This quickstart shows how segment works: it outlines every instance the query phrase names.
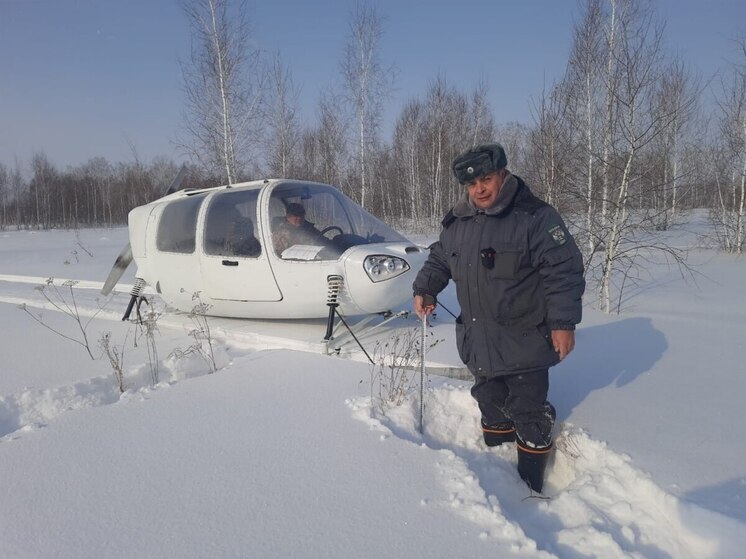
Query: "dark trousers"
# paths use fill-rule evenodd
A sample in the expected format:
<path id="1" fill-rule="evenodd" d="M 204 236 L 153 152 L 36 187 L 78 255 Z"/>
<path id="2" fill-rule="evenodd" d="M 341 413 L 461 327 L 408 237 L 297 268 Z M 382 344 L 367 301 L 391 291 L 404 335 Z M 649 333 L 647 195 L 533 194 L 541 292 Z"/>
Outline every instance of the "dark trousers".
<path id="1" fill-rule="evenodd" d="M 538 446 L 545 446 L 551 444 L 551 433 L 554 422 L 554 409 L 547 400 L 548 386 L 548 368 L 534 372 L 488 378 L 475 375 L 475 383 L 471 390 L 472 395 L 479 405 L 484 423 L 489 426 L 512 421 L 515 426 L 518 437 L 525 442 Z"/>

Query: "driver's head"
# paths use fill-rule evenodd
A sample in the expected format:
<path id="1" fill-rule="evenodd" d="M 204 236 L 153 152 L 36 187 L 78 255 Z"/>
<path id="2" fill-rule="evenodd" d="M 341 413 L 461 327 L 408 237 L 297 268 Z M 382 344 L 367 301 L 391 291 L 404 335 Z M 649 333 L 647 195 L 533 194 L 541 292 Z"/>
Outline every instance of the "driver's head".
<path id="1" fill-rule="evenodd" d="M 286 214 L 286 218 L 289 223 L 297 227 L 298 227 L 304 222 L 305 218 L 305 208 L 301 204 L 297 203 L 290 203 L 287 207 Z"/>

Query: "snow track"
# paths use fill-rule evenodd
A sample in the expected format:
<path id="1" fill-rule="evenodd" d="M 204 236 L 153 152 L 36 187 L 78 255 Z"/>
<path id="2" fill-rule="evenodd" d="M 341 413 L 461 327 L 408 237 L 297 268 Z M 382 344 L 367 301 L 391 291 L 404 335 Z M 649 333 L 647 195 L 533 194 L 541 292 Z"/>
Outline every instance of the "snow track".
<path id="1" fill-rule="evenodd" d="M 425 501 L 422 506 L 447 508 L 480 527 L 482 538 L 513 541 L 518 549 L 546 551 L 553 557 L 656 558 L 698 559 L 737 557 L 746 541 L 741 526 L 716 514 L 680 500 L 657 486 L 648 475 L 635 468 L 628 457 L 614 452 L 604 443 L 593 439 L 584 431 L 567 424 L 559 425 L 553 461 L 548 469 L 544 496 L 533 495 L 517 475 L 515 443 L 490 449 L 482 443 L 479 425 L 479 414 L 467 387 L 445 383 L 427 392 L 424 437 L 416 432 L 416 406 L 388 409 L 385 415 L 371 407 L 368 397 L 347 402 L 355 416 L 383 434 L 383 439 L 393 436 L 437 451 L 439 456 L 434 467 L 449 497 L 441 502 Z M 719 524 L 722 531 L 713 533 L 712 526 Z M 533 543 L 526 547 L 525 537 Z"/>
<path id="2" fill-rule="evenodd" d="M 0 441 L 13 439 L 16 432 L 24 432 L 46 426 L 49 422 L 65 412 L 76 409 L 82 409 L 115 403 L 121 398 L 110 377 L 99 377 L 69 385 L 48 389 L 32 389 L 0 397 Z"/>
<path id="3" fill-rule="evenodd" d="M 159 382 L 153 387 L 150 365 L 139 360 L 148 358 L 144 355 L 135 358 L 137 364 L 124 367 L 124 383 L 126 393 L 120 393 L 109 366 L 102 359 L 98 368 L 107 374 L 49 388 L 26 388 L 17 392 L 0 395 L 0 442 L 14 440 L 24 433 L 45 427 L 51 422 L 67 413 L 114 404 L 133 398 L 146 398 L 150 392 L 166 386 L 170 386 L 187 379 L 202 376 L 209 373 L 208 365 L 202 356 L 196 355 L 180 356 L 170 355 L 158 360 Z M 217 341 L 213 347 L 217 368 L 225 368 L 232 358 L 225 344 Z M 145 342 L 141 340 L 139 353 L 143 354 Z M 164 342 L 164 348 L 173 347 L 173 342 Z M 126 352 L 134 352 L 131 348 Z"/>

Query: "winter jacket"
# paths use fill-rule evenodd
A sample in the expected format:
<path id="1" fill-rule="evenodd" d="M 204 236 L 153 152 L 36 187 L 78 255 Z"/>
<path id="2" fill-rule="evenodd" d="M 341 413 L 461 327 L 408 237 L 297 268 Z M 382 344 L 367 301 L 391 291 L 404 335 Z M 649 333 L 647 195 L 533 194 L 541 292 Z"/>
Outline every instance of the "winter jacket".
<path id="1" fill-rule="evenodd" d="M 550 330 L 572 330 L 580 322 L 582 313 L 581 298 L 585 288 L 582 257 L 573 239 L 556 210 L 534 196 L 520 178 L 508 174 L 493 207 L 487 210 L 477 210 L 465 194 L 444 219 L 439 241 L 432 245 L 429 257 L 413 283 L 414 294 L 437 296 L 452 278 L 455 282 L 461 313 L 456 322 L 456 336 L 459 355 L 474 375 L 485 377 L 521 373 L 550 367 L 559 361 L 551 341 Z"/>
<path id="2" fill-rule="evenodd" d="M 304 220 L 299 227 L 291 224 L 283 219 L 275 228 L 272 234 L 273 244 L 275 251 L 278 255 L 282 255 L 283 251 L 292 246 L 301 244 L 304 245 L 329 246 L 329 240 L 325 237 L 316 229 L 312 223 Z"/>

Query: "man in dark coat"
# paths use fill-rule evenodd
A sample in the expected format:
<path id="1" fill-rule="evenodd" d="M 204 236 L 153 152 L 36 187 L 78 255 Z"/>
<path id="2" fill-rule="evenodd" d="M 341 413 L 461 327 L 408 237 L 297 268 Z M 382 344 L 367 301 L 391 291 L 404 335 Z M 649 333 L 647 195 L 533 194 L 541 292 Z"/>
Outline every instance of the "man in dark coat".
<path id="1" fill-rule="evenodd" d="M 459 355 L 476 379 L 471 393 L 480 407 L 484 442 L 490 447 L 517 440 L 519 474 L 534 491 L 542 492 L 544 472 L 552 445 L 552 429 L 555 418 L 554 408 L 547 400 L 549 368 L 565 358 L 575 347 L 574 329 L 581 319 L 581 298 L 585 288 L 582 257 L 573 239 L 556 210 L 534 196 L 522 180 L 508 171 L 505 151 L 499 143 L 474 147 L 454 160 L 453 171 L 459 183 L 465 186 L 464 195 L 444 218 L 439 241 L 433 244 L 429 257 L 414 281 L 414 310 L 420 317 L 431 313 L 436 305 L 436 297 L 453 278 L 462 314 L 456 320 L 456 336 Z"/>

